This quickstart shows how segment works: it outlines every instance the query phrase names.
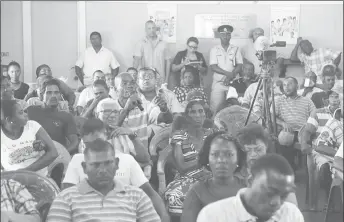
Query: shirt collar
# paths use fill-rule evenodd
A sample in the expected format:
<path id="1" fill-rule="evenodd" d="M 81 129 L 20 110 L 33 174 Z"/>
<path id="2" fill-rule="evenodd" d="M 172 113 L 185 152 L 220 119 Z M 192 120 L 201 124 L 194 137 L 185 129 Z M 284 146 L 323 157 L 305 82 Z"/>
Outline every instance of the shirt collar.
<path id="1" fill-rule="evenodd" d="M 98 52 L 98 53 L 102 51 L 104 49 L 103 44 L 101 48 Z M 91 46 L 92 50 L 96 53 L 97 53 L 93 47 L 94 46 Z"/>
<path id="2" fill-rule="evenodd" d="M 147 37 L 146 35 L 143 39 L 145 42 L 150 42 L 150 41 Z M 157 42 L 163 41 L 162 40 L 162 38 L 158 36 L 157 37 Z"/>
<path id="3" fill-rule="evenodd" d="M 283 95 L 283 97 L 287 100 L 297 100 L 303 96 L 301 96 L 297 95 L 295 98 L 291 98 L 286 96 L 287 95 Z"/>
<path id="4" fill-rule="evenodd" d="M 247 188 L 244 188 L 240 189 L 235 197 L 235 203 L 236 209 L 238 213 L 238 217 L 239 221 L 244 221 L 242 222 L 251 221 L 256 221 L 258 218 L 252 215 L 248 212 L 247 211 L 242 202 L 241 195 L 242 197 L 243 193 L 247 190 Z M 281 220 L 281 210 L 279 210 L 267 221 L 272 222 L 277 222 Z"/>
<path id="5" fill-rule="evenodd" d="M 84 195 L 89 193 L 94 192 L 98 193 L 100 192 L 96 190 L 92 187 L 90 185 L 87 180 L 88 179 L 84 179 L 84 180 L 80 182 L 77 186 L 78 189 L 80 193 Z M 124 184 L 119 181 L 115 179 L 114 178 L 115 186 L 113 190 L 115 193 L 124 192 L 125 192 L 125 188 Z"/>

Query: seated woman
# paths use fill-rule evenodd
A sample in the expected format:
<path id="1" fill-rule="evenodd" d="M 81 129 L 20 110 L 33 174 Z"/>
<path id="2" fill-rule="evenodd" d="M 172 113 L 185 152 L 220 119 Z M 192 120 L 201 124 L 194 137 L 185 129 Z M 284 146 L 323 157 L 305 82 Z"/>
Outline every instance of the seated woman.
<path id="1" fill-rule="evenodd" d="M 0 96 L 1 94 L 1 100 L 13 100 L 17 101 L 18 104 L 24 109 L 26 109 L 28 105 L 27 104 L 24 100 L 22 100 L 14 98 L 14 91 L 10 82 L 10 80 L 8 76 L 3 76 L 2 74 L 1 81 L 1 91 Z"/>
<path id="2" fill-rule="evenodd" d="M 27 101 L 27 106 L 44 106 L 44 102 L 40 100 L 41 96 L 42 95 L 40 95 L 43 90 L 42 89 L 44 83 L 52 79 L 53 79 L 53 77 L 48 75 L 42 75 L 44 76 L 39 76 L 37 79 L 37 88 L 35 92 L 36 92 L 37 96 L 29 98 Z M 70 112 L 68 105 L 68 102 L 64 100 L 63 95 L 61 95 L 61 100 L 59 101 L 58 110 L 61 111 Z"/>
<path id="3" fill-rule="evenodd" d="M 18 99 L 23 100 L 24 98 L 27 94 L 29 89 L 29 85 L 19 80 L 21 73 L 21 68 L 18 62 L 13 61 L 8 64 L 8 74 L 10 78 L 12 87 L 14 91 L 14 98 Z"/>
<path id="4" fill-rule="evenodd" d="M 1 179 L 1 222 L 20 222 L 24 221 L 31 222 L 40 222 L 41 220 L 39 212 L 36 208 L 37 203 L 34 198 L 28 190 L 23 185 L 18 182 L 11 179 L 7 180 L 5 179 Z"/>
<path id="5" fill-rule="evenodd" d="M 198 154 L 203 144 L 203 140 L 214 131 L 213 129 L 205 128 L 206 112 L 206 105 L 204 101 L 191 97 L 186 107 L 184 115 L 175 117 L 172 126 L 172 135 L 170 144 L 172 148 L 172 157 L 175 167 L 178 172 L 174 180 L 168 185 L 164 194 L 165 200 L 167 203 L 169 213 L 178 219 L 181 215 L 183 210 L 183 202 L 186 196 L 186 194 L 192 185 L 199 181 L 203 181 L 211 176 L 211 172 L 208 170 L 198 162 Z"/>
<path id="6" fill-rule="evenodd" d="M 73 90 L 64 82 L 61 80 L 57 79 L 59 83 L 61 92 L 62 95 L 65 100 L 68 101 L 68 106 L 71 112 L 73 109 L 76 97 Z M 45 75 L 52 76 L 52 72 L 50 67 L 48 65 L 44 64 L 39 66 L 38 66 L 36 70 L 36 77 L 44 76 Z M 29 93 L 25 96 L 24 100 L 27 101 L 32 97 L 39 97 L 39 95 L 36 90 L 37 89 L 29 89 Z"/>
<path id="7" fill-rule="evenodd" d="M 220 131 L 209 136 L 205 139 L 204 144 L 199 155 L 199 164 L 212 171 L 213 177 L 195 184 L 188 192 L 183 205 L 184 210 L 181 218 L 181 222 L 196 222 L 198 214 L 203 207 L 213 202 L 236 195 L 238 190 L 246 186 L 235 176 L 235 172 L 240 171 L 240 169 L 244 160 L 244 154 L 240 146 L 235 138 L 225 133 Z"/>
<path id="8" fill-rule="evenodd" d="M 176 95 L 178 100 L 183 107 L 186 107 L 187 99 L 187 95 L 192 91 L 197 91 L 201 92 L 203 97 L 202 99 L 207 103 L 207 97 L 205 93 L 204 92 L 203 88 L 200 87 L 200 82 L 199 77 L 197 71 L 194 67 L 190 66 L 187 66 L 181 70 L 181 86 L 178 86 L 173 89 L 173 91 Z"/>
<path id="9" fill-rule="evenodd" d="M 238 139 L 240 145 L 245 153 L 246 159 L 244 162 L 243 166 L 240 171 L 235 174 L 240 179 L 248 186 L 250 182 L 250 171 L 251 167 L 256 160 L 267 153 L 272 152 L 268 133 L 264 129 L 261 125 L 255 123 L 251 123 L 246 126 L 238 131 L 236 138 Z M 286 201 L 298 205 L 295 193 L 291 193 L 286 197 Z"/>
<path id="10" fill-rule="evenodd" d="M 130 129 L 125 127 L 118 126 L 118 118 L 120 114 L 121 108 L 117 101 L 110 98 L 106 98 L 99 102 L 95 110 L 95 116 L 102 121 L 106 125 L 107 129 L 108 138 L 115 148 L 122 153 L 129 154 L 133 156 L 143 169 L 146 176 L 150 178 L 151 172 L 151 165 L 150 156 L 148 152 L 148 148 L 144 147 L 143 143 L 141 141 L 137 136 L 137 134 Z"/>
<path id="11" fill-rule="evenodd" d="M 17 170 L 22 169 L 37 172 L 44 176 L 47 176 L 48 172 L 47 166 L 53 162 L 58 157 L 58 153 L 54 144 L 47 132 L 42 128 L 40 124 L 32 120 L 28 120 L 28 117 L 21 106 L 14 100 L 3 100 L 1 106 L 2 117 L 1 120 L 1 162 L 2 168 L 6 171 Z M 41 142 L 45 145 L 40 145 Z"/>

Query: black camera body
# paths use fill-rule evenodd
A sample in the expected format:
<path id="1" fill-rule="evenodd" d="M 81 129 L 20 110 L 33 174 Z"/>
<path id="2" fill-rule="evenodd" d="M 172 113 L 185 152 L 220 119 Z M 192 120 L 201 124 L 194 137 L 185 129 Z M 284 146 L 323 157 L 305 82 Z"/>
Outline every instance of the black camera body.
<path id="1" fill-rule="evenodd" d="M 257 57 L 259 61 L 268 62 L 272 62 L 276 61 L 277 57 L 277 54 L 275 50 L 267 50 L 265 51 L 258 51 L 256 54 Z"/>

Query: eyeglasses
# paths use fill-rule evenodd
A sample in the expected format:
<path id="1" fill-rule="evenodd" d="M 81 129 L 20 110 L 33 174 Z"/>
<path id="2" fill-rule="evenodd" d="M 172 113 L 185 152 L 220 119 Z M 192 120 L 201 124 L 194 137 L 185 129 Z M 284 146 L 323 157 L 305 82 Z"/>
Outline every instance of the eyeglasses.
<path id="1" fill-rule="evenodd" d="M 158 72 L 155 68 L 149 67 L 143 67 L 145 68 L 141 68 L 138 72 L 138 79 L 143 80 L 147 79 L 150 80 L 154 78 L 157 78 Z M 147 71 L 151 71 L 154 73 L 152 74 L 148 74 L 144 73 Z M 143 74 L 140 73 L 143 72 Z"/>

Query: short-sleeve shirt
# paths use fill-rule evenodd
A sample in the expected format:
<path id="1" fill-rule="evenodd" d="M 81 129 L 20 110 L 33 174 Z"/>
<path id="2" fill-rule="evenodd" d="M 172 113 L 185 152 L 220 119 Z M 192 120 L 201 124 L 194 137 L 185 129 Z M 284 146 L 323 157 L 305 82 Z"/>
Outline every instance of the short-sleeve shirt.
<path id="1" fill-rule="evenodd" d="M 146 37 L 143 38 L 143 39 L 139 41 L 135 47 L 134 52 L 134 57 L 140 57 L 142 62 L 142 67 L 138 68 L 148 67 L 156 68 L 160 75 L 161 81 L 160 80 L 161 83 L 165 81 L 165 61 L 170 59 L 171 58 L 167 43 L 158 37 L 156 41 L 152 42 Z"/>
<path id="2" fill-rule="evenodd" d="M 134 186 L 139 187 L 148 182 L 148 181 L 143 172 L 140 166 L 134 158 L 129 154 L 125 154 L 120 152 L 116 150 L 116 155 L 119 159 L 119 168 L 116 172 L 116 179 L 120 181 L 125 184 Z M 84 160 L 84 154 L 75 154 L 72 159 L 68 166 L 63 182 L 64 183 L 77 184 L 88 177 L 84 172 L 81 164 Z"/>
<path id="3" fill-rule="evenodd" d="M 298 96 L 295 98 L 289 98 L 285 96 L 284 96 L 279 97 L 275 102 L 275 109 L 276 117 L 280 118 L 288 124 L 289 124 L 293 131 L 298 131 L 306 124 L 308 119 L 312 112 L 316 109 L 312 101 L 309 99 L 305 97 Z"/>
<path id="4" fill-rule="evenodd" d="M 15 181 L 11 179 L 7 180 L 5 179 L 1 179 L 1 211 L 5 211 L 12 212 L 23 215 L 32 215 L 34 214 L 39 215 L 39 213 L 37 209 L 36 208 L 37 203 L 34 198 L 31 194 L 25 187 L 25 186 L 16 181 Z"/>
<path id="5" fill-rule="evenodd" d="M 222 69 L 226 71 L 232 72 L 236 66 L 238 64 L 242 64 L 243 60 L 239 47 L 230 44 L 227 50 L 227 51 L 220 45 L 215 46 L 211 49 L 210 54 L 210 58 L 209 65 L 217 65 Z M 223 74 L 214 73 L 214 79 L 219 80 L 223 78 Z M 218 75 L 218 77 L 215 76 Z"/>
<path id="6" fill-rule="evenodd" d="M 86 106 L 87 102 L 95 98 L 95 94 L 94 93 L 93 88 L 94 87 L 90 86 L 86 88 L 80 93 L 77 103 L 77 107 L 82 107 L 84 108 Z"/>
<path id="7" fill-rule="evenodd" d="M 31 106 L 27 108 L 28 118 L 34 120 L 41 124 L 42 126 L 47 132 L 51 138 L 53 140 L 67 147 L 67 137 L 70 135 L 77 135 L 77 129 L 75 121 L 71 114 L 63 111 L 59 111 L 51 112 L 51 110 L 46 109 L 39 106 Z"/>
<path id="8" fill-rule="evenodd" d="M 84 77 L 84 81 L 85 85 L 89 85 L 92 84 L 92 80 L 93 74 L 95 71 L 100 70 L 104 73 L 111 73 L 111 69 L 115 69 L 119 67 L 120 65 L 112 52 L 108 49 L 104 47 L 102 47 L 98 53 L 95 51 L 93 47 L 88 47 L 85 51 L 83 55 L 78 59 L 75 65 L 83 69 L 83 71 L 85 75 Z"/>
<path id="9" fill-rule="evenodd" d="M 25 168 L 29 166 L 35 162 L 45 154 L 45 150 L 34 150 L 33 143 L 36 139 L 36 135 L 41 127 L 39 123 L 33 120 L 28 120 L 24 128 L 22 135 L 18 139 L 14 140 L 6 136 L 6 135 L 1 128 L 1 163 L 4 169 L 4 170 L 8 171 L 17 170 Z M 48 172 L 47 168 L 44 168 L 36 172 L 44 176 L 46 176 Z"/>
<path id="10" fill-rule="evenodd" d="M 146 222 L 162 222 L 159 216 L 156 212 L 150 199 L 142 189 L 132 186 L 126 185 L 115 179 L 114 178 L 115 186 L 108 194 L 104 195 L 90 186 L 87 180 L 84 180 L 75 186 L 66 189 L 59 193 L 51 205 L 47 219 L 47 222 L 64 222 L 107 221 L 118 221 L 135 222 L 139 221 Z"/>
<path id="11" fill-rule="evenodd" d="M 234 222 L 256 222 L 258 218 L 250 214 L 246 209 L 242 201 L 242 195 L 246 188 L 242 188 L 244 189 L 239 190 L 236 196 L 224 199 L 210 204 L 203 208 L 199 214 L 196 222 L 225 222 L 229 221 Z M 304 222 L 303 216 L 301 212 L 296 205 L 288 202 L 284 202 L 281 206 L 279 210 L 277 210 L 267 222 Z"/>
<path id="12" fill-rule="evenodd" d="M 23 82 L 22 81 L 20 87 L 16 90 L 14 90 L 14 98 L 18 99 L 23 100 L 27 94 L 29 90 L 29 85 Z"/>
<path id="13" fill-rule="evenodd" d="M 299 59 L 304 65 L 305 73 L 307 73 L 311 71 L 315 73 L 317 76 L 317 82 L 320 83 L 322 82 L 322 75 L 321 70 L 322 72 L 322 67 L 327 64 L 333 64 L 333 61 L 338 57 L 341 52 L 339 51 L 334 51 L 328 48 L 320 48 L 313 50 L 313 51 L 309 56 L 300 51 L 299 49 L 298 54 Z"/>

